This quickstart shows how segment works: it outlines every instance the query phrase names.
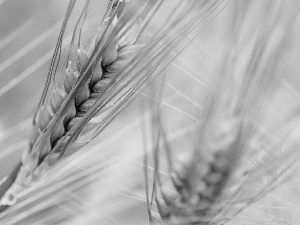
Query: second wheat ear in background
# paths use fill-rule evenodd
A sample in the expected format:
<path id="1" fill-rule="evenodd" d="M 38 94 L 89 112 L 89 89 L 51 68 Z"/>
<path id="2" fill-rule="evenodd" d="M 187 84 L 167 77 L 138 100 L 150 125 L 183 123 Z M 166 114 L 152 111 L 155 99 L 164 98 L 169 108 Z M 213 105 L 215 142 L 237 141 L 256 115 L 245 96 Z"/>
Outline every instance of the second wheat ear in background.
<path id="1" fill-rule="evenodd" d="M 197 127 L 188 132 L 179 140 L 170 138 L 178 127 L 166 121 L 173 116 L 172 111 L 157 110 L 154 114 L 152 123 L 161 127 L 152 129 L 151 135 L 153 150 L 150 154 L 145 154 L 146 174 L 147 193 L 146 197 L 147 201 L 149 220 L 165 224 L 206 225 L 245 224 L 234 220 L 241 212 L 269 194 L 293 176 L 295 165 L 299 157 L 299 141 L 287 136 L 293 132 L 290 126 L 286 132 L 286 124 L 296 122 L 288 116 L 284 116 L 283 121 L 276 121 L 276 130 L 264 127 L 269 115 L 267 109 L 272 108 L 273 98 L 283 86 L 277 71 L 287 71 L 290 64 L 284 64 L 287 54 L 291 51 L 292 33 L 299 13 L 290 9 L 291 5 L 275 2 L 253 2 L 243 4 L 236 0 L 235 4 L 245 6 L 245 11 L 240 12 L 240 17 L 234 24 L 229 51 L 225 50 L 219 61 L 221 62 L 210 75 L 213 82 L 213 88 L 204 87 L 205 98 L 199 95 L 196 101 L 202 108 L 198 107 L 195 114 L 200 119 L 193 122 Z M 261 29 L 257 29 L 253 16 L 248 18 L 249 14 L 256 7 L 255 15 L 262 21 Z M 246 23 L 248 27 L 248 35 L 244 41 L 241 37 Z M 267 6 L 272 14 L 266 14 L 262 6 Z M 153 176 L 147 175 L 154 170 Z M 183 118 L 178 116 L 180 123 Z M 181 125 L 182 130 L 187 127 Z"/>

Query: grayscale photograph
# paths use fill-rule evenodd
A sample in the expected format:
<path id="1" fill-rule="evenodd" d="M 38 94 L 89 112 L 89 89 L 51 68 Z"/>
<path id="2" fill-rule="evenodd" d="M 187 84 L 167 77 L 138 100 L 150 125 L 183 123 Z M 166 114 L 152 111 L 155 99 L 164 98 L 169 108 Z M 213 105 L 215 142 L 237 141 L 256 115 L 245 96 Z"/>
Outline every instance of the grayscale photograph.
<path id="1" fill-rule="evenodd" d="M 46 0 L 0 0 L 0 225 L 300 225 L 300 0 Z"/>

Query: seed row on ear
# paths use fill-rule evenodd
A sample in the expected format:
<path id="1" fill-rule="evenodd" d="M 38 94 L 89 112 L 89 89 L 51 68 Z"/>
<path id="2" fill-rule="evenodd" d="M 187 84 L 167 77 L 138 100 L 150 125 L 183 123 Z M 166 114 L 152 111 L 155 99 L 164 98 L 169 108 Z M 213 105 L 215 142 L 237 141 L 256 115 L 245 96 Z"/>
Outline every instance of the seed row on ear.
<path id="1" fill-rule="evenodd" d="M 196 193 L 187 200 L 186 195 L 190 195 L 190 193 L 186 193 L 189 189 L 186 178 L 182 176 L 186 172 L 182 171 L 183 170 L 174 172 L 172 179 L 173 184 L 175 189 L 172 190 L 172 194 L 169 194 L 170 190 L 162 190 L 162 194 L 161 198 L 157 198 L 157 203 L 159 212 L 162 218 L 166 220 L 175 221 L 179 218 L 188 218 L 192 216 L 199 217 L 204 216 L 208 213 L 217 197 L 220 195 L 224 182 L 227 180 L 229 172 L 229 165 L 223 162 L 225 161 L 223 156 L 220 155 L 215 153 L 213 162 L 209 163 L 205 174 L 201 177 L 197 177 L 195 188 Z"/>
<path id="2" fill-rule="evenodd" d="M 101 91 L 106 88 L 111 81 L 114 77 L 115 73 L 108 72 L 105 68 L 109 66 L 113 67 L 116 62 L 120 65 L 115 67 L 115 72 L 125 64 L 119 64 L 117 58 L 117 46 L 109 46 L 105 51 L 114 52 L 114 53 L 105 55 L 109 59 L 105 61 L 111 63 L 106 66 L 103 65 L 104 57 L 102 57 L 102 61 L 96 62 L 92 70 L 91 79 L 87 80 L 90 82 L 85 82 L 79 90 L 71 108 L 67 112 L 64 118 L 64 121 L 59 121 L 55 126 L 53 132 L 51 136 L 51 144 L 53 149 L 55 144 L 60 138 L 64 136 L 65 132 L 71 129 L 80 119 L 95 103 L 99 95 L 103 94 Z M 58 104 L 54 105 L 47 106 L 46 114 L 50 117 L 52 114 L 51 110 L 57 112 L 63 99 L 59 99 Z M 74 74 L 79 74 L 79 70 L 84 65 L 82 61 L 76 64 L 78 70 L 72 73 L 73 77 L 79 77 Z M 59 96 L 59 92 L 66 92 L 66 88 L 62 91 L 58 89 L 59 90 L 53 92 L 53 99 Z M 82 57 L 77 57 L 77 59 L 82 58 L 80 59 L 86 58 L 87 60 L 87 56 Z M 63 87 L 71 86 L 70 83 L 66 85 Z M 84 54 L 84 51 L 80 51 L 80 54 Z M 45 153 L 46 156 L 49 153 Z M 32 164 L 32 162 L 29 163 Z"/>
<path id="3" fill-rule="evenodd" d="M 210 149 L 211 151 L 202 150 L 192 154 L 193 157 L 179 161 L 174 167 L 171 176 L 171 187 L 167 188 L 162 187 L 160 197 L 156 197 L 157 208 L 162 220 L 177 224 L 180 221 L 187 221 L 192 218 L 194 218 L 193 222 L 184 224 L 195 224 L 195 220 L 199 222 L 203 219 L 214 215 L 214 208 L 215 204 L 221 195 L 226 183 L 231 175 L 232 167 L 232 161 L 236 152 L 238 133 L 239 129 L 235 129 L 240 125 L 239 121 L 235 121 L 237 122 L 230 125 L 236 127 L 228 130 L 226 129 L 219 135 L 223 137 L 221 141 L 223 148 L 220 144 L 212 146 L 217 147 L 221 149 Z M 235 135 L 235 140 L 230 136 Z M 227 134 L 223 132 L 229 132 Z"/>

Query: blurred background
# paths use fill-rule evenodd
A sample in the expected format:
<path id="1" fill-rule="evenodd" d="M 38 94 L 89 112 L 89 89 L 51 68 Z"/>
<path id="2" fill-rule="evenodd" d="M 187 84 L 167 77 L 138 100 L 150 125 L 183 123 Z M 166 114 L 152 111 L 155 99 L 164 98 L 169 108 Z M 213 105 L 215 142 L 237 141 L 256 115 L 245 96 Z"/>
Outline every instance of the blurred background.
<path id="1" fill-rule="evenodd" d="M 256 44 L 251 37 L 257 31 L 264 28 L 264 16 L 278 16 L 268 5 L 273 1 L 263 0 L 250 0 L 253 4 L 249 7 L 247 2 L 240 3 L 233 1 L 206 26 L 202 25 L 200 33 L 176 59 L 115 119 L 99 137 L 83 149 L 50 172 L 46 182 L 42 182 L 22 195 L 18 204 L 12 207 L 0 217 L 0 224 L 148 224 L 146 200 L 145 201 L 144 153 L 151 150 L 151 118 L 153 106 L 159 104 L 166 124 L 166 129 L 170 137 L 170 144 L 179 152 L 191 148 L 194 125 L 203 109 L 207 90 L 215 81 L 211 78 L 216 71 L 222 76 L 222 68 L 234 68 L 235 73 L 248 70 L 245 65 L 252 48 Z M 68 1 L 52 0 L 47 1 L 31 0 L 0 0 L 0 179 L 8 174 L 21 158 L 22 151 L 27 148 L 27 138 L 31 128 L 32 119 L 45 83 L 51 59 L 68 3 Z M 278 33 L 274 34 L 274 42 L 283 35 L 287 36 L 288 42 L 279 53 L 284 56 L 278 64 L 268 64 L 280 78 L 279 88 L 272 95 L 263 112 L 257 116 L 259 125 L 271 133 L 276 129 L 276 121 L 296 115 L 299 111 L 300 76 L 299 57 L 300 42 L 299 15 L 288 33 L 281 28 L 285 26 L 285 15 L 299 12 L 299 2 L 290 0 L 285 2 L 286 7 L 280 9 L 285 12 L 278 22 Z M 300 177 L 299 170 L 295 169 L 291 179 L 250 207 L 227 224 L 268 224 L 300 224 Z M 104 13 L 108 1 L 102 0 L 95 3 L 96 7 L 92 8 L 93 13 L 99 13 L 99 19 Z M 231 53 L 234 48 L 238 57 L 236 65 L 225 60 Z M 77 19 L 74 15 L 65 34 L 66 39 L 71 35 L 73 26 Z M 85 1 L 78 1 L 73 14 L 78 16 Z M 239 41 L 231 34 L 235 32 L 235 26 L 240 28 Z M 95 32 L 92 28 L 86 33 L 87 41 Z M 162 82 L 164 86 L 161 96 L 156 93 Z M 165 11 L 169 10 L 166 4 L 158 15 L 163 16 Z M 300 121 L 296 116 L 292 123 L 296 124 Z M 92 27 L 94 23 L 92 18 L 88 18 Z M 300 133 L 296 128 L 295 137 Z M 64 47 L 68 47 L 67 40 Z"/>

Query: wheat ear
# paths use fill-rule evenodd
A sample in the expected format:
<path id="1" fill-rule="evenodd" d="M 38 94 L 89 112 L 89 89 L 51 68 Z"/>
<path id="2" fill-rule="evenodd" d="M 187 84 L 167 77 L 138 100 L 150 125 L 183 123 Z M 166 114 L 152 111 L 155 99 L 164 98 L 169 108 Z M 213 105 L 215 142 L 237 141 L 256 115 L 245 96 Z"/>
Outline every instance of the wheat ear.
<path id="1" fill-rule="evenodd" d="M 38 110 L 36 118 L 34 122 L 34 128 L 30 140 L 29 147 L 23 155 L 22 164 L 16 177 L 14 183 L 1 199 L 1 205 L 10 205 L 14 203 L 16 195 L 23 189 L 31 183 L 37 180 L 52 166 L 57 163 L 58 159 L 62 157 L 63 153 L 59 147 L 54 152 L 52 151 L 58 144 L 63 145 L 60 140 L 67 134 L 92 107 L 101 96 L 116 78 L 115 74 L 129 62 L 141 46 L 135 45 L 135 39 L 134 34 L 132 33 L 121 40 L 115 38 L 106 46 L 100 57 L 98 56 L 91 69 L 86 76 L 89 77 L 81 85 L 76 95 L 71 101 L 65 109 L 65 113 L 61 116 L 57 117 L 59 111 L 61 106 L 68 97 L 72 89 L 78 81 L 83 70 L 91 56 L 82 46 L 77 49 L 72 60 L 69 61 L 66 70 L 56 80 L 51 91 Z M 113 31 L 118 19 L 115 13 L 107 25 L 102 25 L 106 30 L 108 26 Z M 51 128 L 51 133 L 45 141 L 45 132 Z M 102 108 L 101 113 L 107 110 L 112 106 L 108 104 L 105 108 Z M 51 152 L 51 158 L 44 159 Z M 69 8 L 71 9 L 73 4 L 71 0 Z M 88 52 L 92 53 L 93 49 Z"/>
<path id="2" fill-rule="evenodd" d="M 267 93 L 275 91 L 278 86 L 278 82 L 275 71 L 280 61 L 285 56 L 282 46 L 287 46 L 289 38 L 278 35 L 278 30 L 287 28 L 286 33 L 294 24 L 296 14 L 285 15 L 283 24 L 278 23 L 278 19 L 283 17 L 284 13 L 277 4 L 269 3 L 268 7 L 273 6 L 272 10 L 276 13 L 276 17 L 270 18 L 264 14 L 263 29 L 256 31 L 250 59 L 243 74 L 239 74 L 235 78 L 233 70 L 222 70 L 222 76 L 218 77 L 218 82 L 226 84 L 215 89 L 223 93 L 222 97 L 216 95 L 209 99 L 212 105 L 221 105 L 234 106 L 230 114 L 226 115 L 227 110 L 207 106 L 203 124 L 196 132 L 196 145 L 187 159 L 178 159 L 178 167 L 171 167 L 171 185 L 163 187 L 158 171 L 154 181 L 156 185 L 153 191 L 156 195 L 157 208 L 161 218 L 168 224 L 225 224 L 244 209 L 265 195 L 273 188 L 277 187 L 279 178 L 294 164 L 289 158 L 291 153 L 298 155 L 291 148 L 282 154 L 280 148 L 287 143 L 282 137 L 274 143 L 270 144 L 268 151 L 257 146 L 253 148 L 249 143 L 258 141 L 253 138 L 252 134 L 268 139 L 258 130 L 257 119 L 253 116 L 255 108 L 259 116 L 266 105 Z M 275 172 L 273 163 L 275 152 L 280 155 L 282 162 L 286 161 L 287 165 L 282 172 Z M 255 157 L 248 158 L 254 152 L 258 155 L 267 152 L 265 161 L 259 165 L 251 166 L 247 165 L 247 160 L 255 162 Z M 266 186 L 259 184 L 262 188 L 257 190 L 253 183 L 264 183 L 265 176 L 260 174 L 260 170 L 265 172 L 271 177 Z M 230 65 L 234 67 L 241 50 L 233 51 L 230 60 Z M 224 119 L 220 123 L 215 115 L 218 110 Z M 219 133 L 223 141 L 219 142 L 218 138 L 214 138 L 214 132 Z M 225 55 L 224 64 L 228 62 L 228 55 Z M 224 75 L 232 78 L 223 80 Z M 270 65 L 271 68 L 266 69 L 265 65 Z M 276 36 L 276 43 L 271 41 Z"/>
<path id="3" fill-rule="evenodd" d="M 159 177 L 157 191 L 160 195 L 156 195 L 156 200 L 158 211 L 162 219 L 168 223 L 173 224 L 207 224 L 217 213 L 216 206 L 223 191 L 227 183 L 230 179 L 233 169 L 239 161 L 240 153 L 242 146 L 242 122 L 239 117 L 233 116 L 229 116 L 219 123 L 217 127 L 213 126 L 218 132 L 218 137 L 210 142 L 211 136 L 215 136 L 213 130 L 208 131 L 208 124 L 200 129 L 202 134 L 196 147 L 188 157 L 178 159 L 176 164 L 171 167 L 171 186 L 161 187 L 162 184 Z"/>

